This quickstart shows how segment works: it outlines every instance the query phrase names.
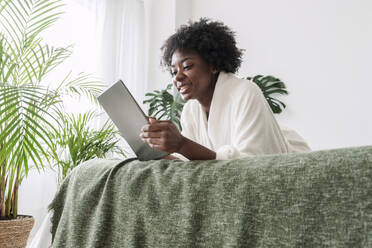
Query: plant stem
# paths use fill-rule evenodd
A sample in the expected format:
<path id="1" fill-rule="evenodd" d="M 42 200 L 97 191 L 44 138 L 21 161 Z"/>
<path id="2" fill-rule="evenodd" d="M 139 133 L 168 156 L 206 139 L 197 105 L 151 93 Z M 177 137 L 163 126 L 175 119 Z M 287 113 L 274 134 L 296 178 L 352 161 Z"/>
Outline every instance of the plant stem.
<path id="1" fill-rule="evenodd" d="M 18 179 L 17 179 L 14 186 L 13 195 L 15 197 L 12 197 L 12 206 L 13 218 L 15 219 L 17 218 L 18 210 L 18 188 L 19 186 Z"/>
<path id="2" fill-rule="evenodd" d="M 1 218 L 5 217 L 6 213 L 6 205 L 5 194 L 7 182 L 7 177 L 6 177 L 2 175 L 1 178 L 3 180 L 0 186 L 0 216 Z"/>
<path id="3" fill-rule="evenodd" d="M 7 211 L 6 216 L 9 217 L 11 215 L 12 205 L 13 192 L 14 182 L 14 170 L 12 170 L 10 177 L 9 183 L 8 186 L 8 191 L 6 205 L 7 203 Z"/>

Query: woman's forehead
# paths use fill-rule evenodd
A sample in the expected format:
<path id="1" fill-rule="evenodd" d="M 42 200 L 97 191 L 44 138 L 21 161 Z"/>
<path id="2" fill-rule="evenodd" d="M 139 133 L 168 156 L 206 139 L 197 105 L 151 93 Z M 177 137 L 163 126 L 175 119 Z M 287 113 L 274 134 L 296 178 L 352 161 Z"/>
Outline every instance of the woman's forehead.
<path id="1" fill-rule="evenodd" d="M 199 54 L 195 51 L 191 50 L 184 50 L 186 51 L 179 50 L 175 50 L 173 54 L 172 53 L 171 62 L 171 67 L 175 66 L 177 64 L 182 63 L 185 61 L 192 59 L 196 59 L 200 58 Z"/>

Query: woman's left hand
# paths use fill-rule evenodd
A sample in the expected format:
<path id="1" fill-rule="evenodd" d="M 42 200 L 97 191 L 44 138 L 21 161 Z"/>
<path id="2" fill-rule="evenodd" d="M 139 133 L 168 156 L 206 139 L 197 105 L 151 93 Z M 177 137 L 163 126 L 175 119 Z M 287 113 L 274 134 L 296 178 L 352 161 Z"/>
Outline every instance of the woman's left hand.
<path id="1" fill-rule="evenodd" d="M 150 123 L 144 126 L 141 130 L 140 136 L 143 141 L 149 144 L 152 148 L 169 153 L 178 152 L 182 146 L 184 142 L 185 138 L 181 134 L 178 129 L 171 121 L 167 120 L 157 120 L 150 117 L 149 120 Z"/>

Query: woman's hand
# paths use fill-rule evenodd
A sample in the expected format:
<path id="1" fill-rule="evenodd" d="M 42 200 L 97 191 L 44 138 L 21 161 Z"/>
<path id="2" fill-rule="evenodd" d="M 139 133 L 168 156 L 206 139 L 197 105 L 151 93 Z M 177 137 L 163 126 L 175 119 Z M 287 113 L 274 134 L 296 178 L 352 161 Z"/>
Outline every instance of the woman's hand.
<path id="1" fill-rule="evenodd" d="M 185 139 L 181 134 L 178 129 L 171 121 L 167 120 L 157 120 L 151 117 L 149 119 L 150 123 L 144 126 L 141 130 L 140 136 L 143 141 L 147 143 L 153 148 L 157 150 L 163 151 L 168 153 L 179 152 L 185 140 Z"/>

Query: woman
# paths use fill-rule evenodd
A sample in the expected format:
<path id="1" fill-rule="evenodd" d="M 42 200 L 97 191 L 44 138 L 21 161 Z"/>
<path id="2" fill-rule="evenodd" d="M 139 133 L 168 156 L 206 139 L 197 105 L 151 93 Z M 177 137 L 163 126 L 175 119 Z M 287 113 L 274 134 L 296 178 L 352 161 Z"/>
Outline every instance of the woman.
<path id="1" fill-rule="evenodd" d="M 253 83 L 246 80 L 237 78 L 234 74 L 238 69 L 241 63 L 242 50 L 237 48 L 233 32 L 221 22 L 213 22 L 207 19 L 200 19 L 199 21 L 180 27 L 175 34 L 168 38 L 162 48 L 163 55 L 162 63 L 171 73 L 173 77 L 173 84 L 186 102 L 181 117 L 182 135 L 171 121 L 160 121 L 150 118 L 150 124 L 144 126 L 140 135 L 142 139 L 155 149 L 171 153 L 178 153 L 191 160 L 230 159 L 253 155 L 307 151 L 309 148 L 304 140 L 291 130 L 281 130 L 272 113 L 260 89 Z"/>

